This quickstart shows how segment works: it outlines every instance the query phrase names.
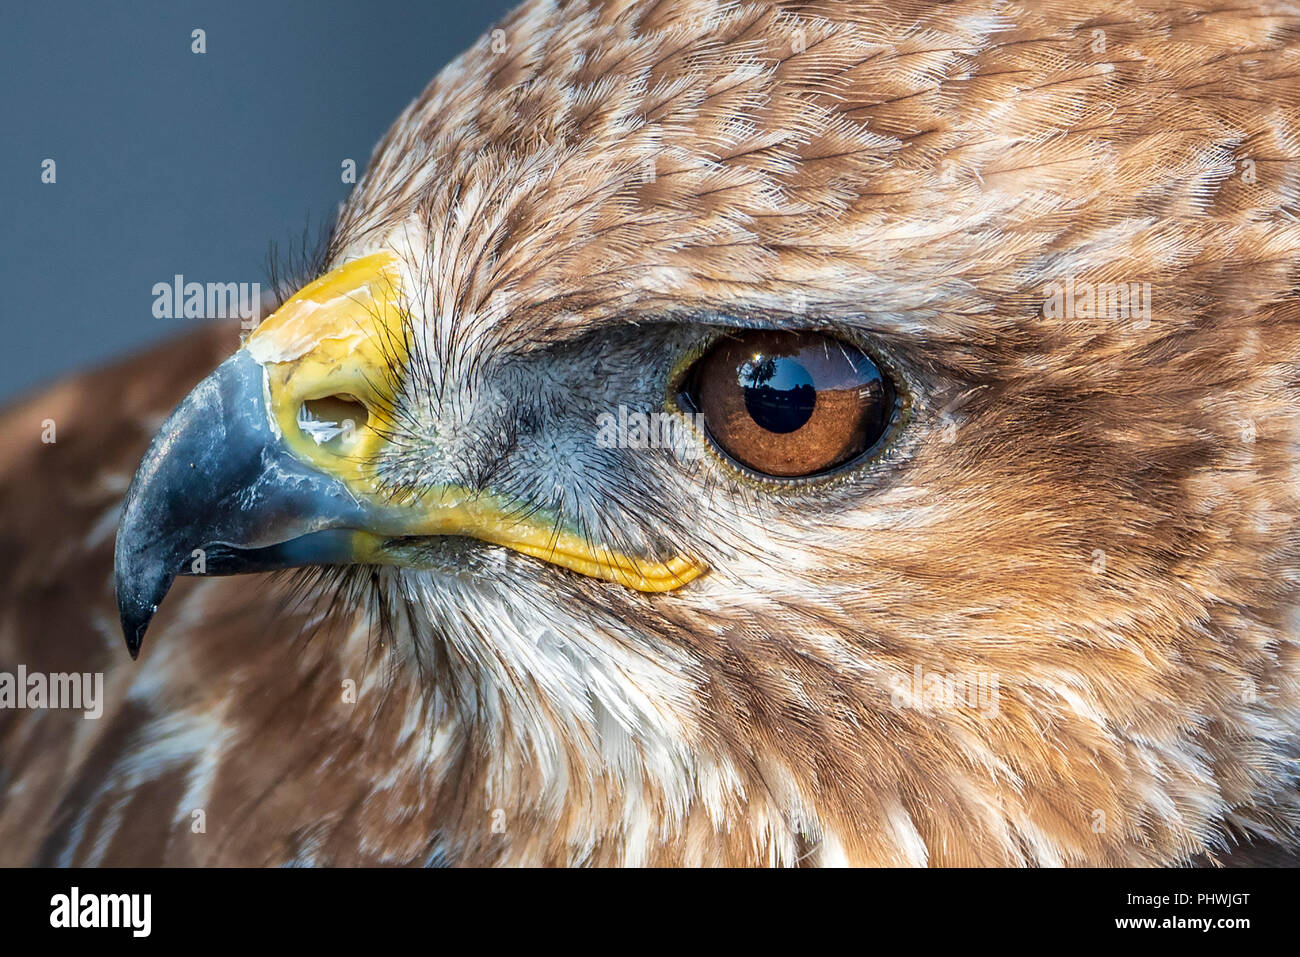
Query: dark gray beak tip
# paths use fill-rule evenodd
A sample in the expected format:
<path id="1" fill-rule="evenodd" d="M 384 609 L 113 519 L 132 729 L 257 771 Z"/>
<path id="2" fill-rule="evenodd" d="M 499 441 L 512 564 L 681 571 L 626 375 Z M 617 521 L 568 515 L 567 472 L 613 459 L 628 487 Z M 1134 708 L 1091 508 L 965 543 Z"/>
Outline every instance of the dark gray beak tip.
<path id="1" fill-rule="evenodd" d="M 124 618 L 122 624 L 128 651 L 133 661 L 138 659 L 144 636 L 148 624 L 148 620 L 130 621 Z"/>
<path id="2" fill-rule="evenodd" d="M 222 481 L 231 462 L 227 458 L 227 420 L 238 408 L 237 403 L 258 384 L 252 363 L 227 361 L 190 393 L 166 421 L 146 453 L 126 495 L 115 544 L 115 590 L 124 639 L 133 659 L 138 657 L 146 631 L 196 540 L 205 541 L 211 496 L 228 492 Z M 235 457 L 245 450 L 234 448 Z"/>
<path id="3" fill-rule="evenodd" d="M 159 602 L 169 589 L 172 576 L 168 576 L 166 580 L 150 590 L 159 596 L 158 600 L 152 600 L 143 593 L 129 594 L 124 580 L 120 578 L 117 583 L 117 599 L 120 621 L 127 648 L 133 660 L 138 658 L 147 629 L 158 609 Z"/>
<path id="4" fill-rule="evenodd" d="M 168 550 L 159 549 L 160 554 L 143 553 L 137 541 L 141 536 L 135 523 L 123 523 L 118 532 L 115 553 L 115 590 L 119 616 L 126 645 L 133 659 L 138 657 L 145 633 L 163 599 L 169 591 L 175 575 L 169 570 L 179 564 L 179 557 L 173 561 Z M 126 512 L 130 513 L 135 496 L 129 492 Z"/>

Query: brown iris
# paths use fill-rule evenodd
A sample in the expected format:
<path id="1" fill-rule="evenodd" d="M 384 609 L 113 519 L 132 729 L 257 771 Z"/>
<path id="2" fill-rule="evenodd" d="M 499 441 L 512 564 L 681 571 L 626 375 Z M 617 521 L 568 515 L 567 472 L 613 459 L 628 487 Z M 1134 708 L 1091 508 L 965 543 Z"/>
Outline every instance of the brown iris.
<path id="1" fill-rule="evenodd" d="M 682 392 L 684 403 L 703 415 L 706 430 L 721 450 L 746 468 L 776 477 L 804 477 L 831 470 L 862 454 L 879 440 L 890 422 L 895 395 L 887 377 L 867 354 L 842 340 L 814 333 L 746 331 L 724 339 L 697 362 L 686 378 Z"/>

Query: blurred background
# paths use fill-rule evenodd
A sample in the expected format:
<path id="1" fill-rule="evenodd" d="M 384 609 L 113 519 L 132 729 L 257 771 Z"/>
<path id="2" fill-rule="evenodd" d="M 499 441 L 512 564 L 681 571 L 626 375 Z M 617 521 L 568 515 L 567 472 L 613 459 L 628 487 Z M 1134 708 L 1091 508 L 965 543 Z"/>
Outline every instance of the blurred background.
<path id="1" fill-rule="evenodd" d="M 45 1 L 7 6 L 0 27 L 0 172 L 4 225 L 0 232 L 0 319 L 6 336 L 0 354 L 0 402 L 6 402 L 63 374 L 124 354 L 205 320 L 155 318 L 153 286 L 182 273 L 186 281 L 267 283 L 270 244 L 296 248 L 319 237 L 352 187 L 342 177 L 344 160 L 355 160 L 358 180 L 385 129 L 443 65 L 485 33 L 515 3 L 504 0 L 309 0 L 224 0 L 212 3 Z M 195 29 L 204 30 L 205 53 L 192 52 Z"/>

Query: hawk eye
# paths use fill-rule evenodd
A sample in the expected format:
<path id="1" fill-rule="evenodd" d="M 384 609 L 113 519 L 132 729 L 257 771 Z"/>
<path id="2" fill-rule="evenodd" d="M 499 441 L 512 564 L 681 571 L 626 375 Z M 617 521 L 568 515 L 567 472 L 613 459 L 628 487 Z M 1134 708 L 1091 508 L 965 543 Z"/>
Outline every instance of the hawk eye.
<path id="1" fill-rule="evenodd" d="M 680 397 L 686 406 L 703 415 L 705 429 L 720 450 L 746 468 L 774 477 L 805 477 L 820 474 L 847 463 L 872 447 L 886 431 L 893 413 L 894 391 L 888 378 L 867 354 L 850 344 L 826 335 L 754 330 L 727 337 L 696 362 L 685 378 Z"/>

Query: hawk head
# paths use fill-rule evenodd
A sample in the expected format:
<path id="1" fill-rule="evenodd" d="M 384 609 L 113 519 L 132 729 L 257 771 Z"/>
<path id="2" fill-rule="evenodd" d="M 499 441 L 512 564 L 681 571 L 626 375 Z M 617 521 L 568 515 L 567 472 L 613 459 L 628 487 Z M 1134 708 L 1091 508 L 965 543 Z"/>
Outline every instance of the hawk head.
<path id="1" fill-rule="evenodd" d="M 437 783 L 439 848 L 464 862 L 1005 864 L 1174 863 L 1254 836 L 1293 843 L 1300 684 L 1295 641 L 1300 203 L 1297 17 L 1279 12 L 1131 2 L 1018 7 L 1000 3 L 531 0 L 444 71 L 395 123 L 339 217 L 323 274 L 291 298 L 177 408 L 151 447 L 130 490 L 117 541 L 118 600 L 132 653 L 175 575 L 325 566 L 300 586 L 332 603 L 330 614 L 376 619 L 419 703 L 406 728 L 426 745 L 392 770 Z M 483 809 L 501 807 L 514 822 L 507 840 L 492 837 Z"/>

